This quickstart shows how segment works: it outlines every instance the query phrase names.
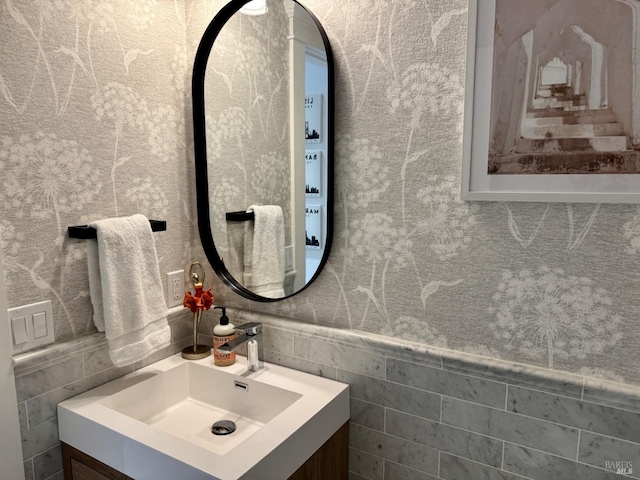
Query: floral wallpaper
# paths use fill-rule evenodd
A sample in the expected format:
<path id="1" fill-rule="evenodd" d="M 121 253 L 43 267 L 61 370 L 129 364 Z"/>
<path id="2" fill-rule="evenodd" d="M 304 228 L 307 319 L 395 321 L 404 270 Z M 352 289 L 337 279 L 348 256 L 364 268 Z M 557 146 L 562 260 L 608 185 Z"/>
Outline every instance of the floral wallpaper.
<path id="1" fill-rule="evenodd" d="M 330 261 L 313 286 L 289 300 L 272 304 L 256 304 L 238 297 L 214 277 L 211 284 L 217 303 L 281 314 L 308 322 L 367 331 L 473 353 L 631 383 L 640 383 L 637 348 L 640 338 L 635 322 L 640 312 L 640 210 L 634 205 L 463 202 L 459 201 L 467 15 L 466 0 L 304 0 L 326 28 L 336 59 L 336 226 Z M 191 259 L 202 259 L 194 223 L 189 66 L 199 37 L 216 10 L 203 0 L 181 3 L 167 0 L 46 2 L 8 0 L 0 5 L 1 38 L 0 63 L 0 170 L 0 229 L 11 306 L 51 298 L 58 340 L 92 331 L 83 244 L 64 238 L 65 225 L 85 222 L 93 218 L 134 213 L 166 218 L 170 230 L 157 236 L 162 272 L 186 267 Z M 226 188 L 224 178 L 214 195 L 241 194 L 241 186 Z"/>
<path id="2" fill-rule="evenodd" d="M 188 18 L 182 1 L 152 0 L 5 0 L 0 5 L 0 147 L 0 235 L 4 253 L 9 305 L 16 306 L 48 299 L 52 301 L 57 342 L 94 331 L 88 289 L 85 242 L 66 238 L 66 226 L 87 223 L 95 219 L 141 213 L 151 218 L 167 220 L 169 231 L 156 234 L 162 273 L 184 267 L 190 259 L 195 230 L 192 167 L 187 155 L 192 143 L 185 131 L 188 83 L 186 34 Z"/>

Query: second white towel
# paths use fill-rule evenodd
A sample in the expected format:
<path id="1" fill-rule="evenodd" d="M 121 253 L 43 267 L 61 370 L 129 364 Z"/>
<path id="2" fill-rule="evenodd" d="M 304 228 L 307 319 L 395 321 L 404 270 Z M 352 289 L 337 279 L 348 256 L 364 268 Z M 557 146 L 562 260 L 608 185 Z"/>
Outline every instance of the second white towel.
<path id="1" fill-rule="evenodd" d="M 272 205 L 262 206 L 251 205 L 246 211 L 254 213 L 254 222 L 245 222 L 244 267 L 244 285 L 256 294 L 269 298 L 279 298 L 284 296 L 285 260 L 285 252 L 284 217 L 281 207 Z"/>

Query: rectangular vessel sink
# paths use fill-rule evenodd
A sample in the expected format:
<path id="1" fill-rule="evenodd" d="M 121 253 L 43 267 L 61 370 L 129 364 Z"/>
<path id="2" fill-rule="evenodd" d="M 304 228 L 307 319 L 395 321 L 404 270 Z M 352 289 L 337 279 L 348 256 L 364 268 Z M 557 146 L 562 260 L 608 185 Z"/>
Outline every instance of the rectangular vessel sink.
<path id="1" fill-rule="evenodd" d="M 220 455 L 224 455 L 248 438 L 300 398 L 300 394 L 250 379 L 238 377 L 220 370 L 189 362 L 185 362 L 178 366 L 110 396 L 101 402 L 107 407 L 160 430 L 206 448 Z M 216 436 L 211 433 L 212 424 L 223 420 L 232 421 L 237 427 L 233 435 Z"/>
<path id="2" fill-rule="evenodd" d="M 154 479 L 285 480 L 349 419 L 349 400 L 348 385 L 267 363 L 260 372 L 246 372 L 246 358 L 239 356 L 235 365 L 228 367 L 214 367 L 212 357 L 197 361 L 186 361 L 178 354 L 59 404 L 58 408 L 60 440 L 138 480 Z M 236 429 L 226 435 L 212 435 L 212 425 L 222 420 L 234 422 Z"/>

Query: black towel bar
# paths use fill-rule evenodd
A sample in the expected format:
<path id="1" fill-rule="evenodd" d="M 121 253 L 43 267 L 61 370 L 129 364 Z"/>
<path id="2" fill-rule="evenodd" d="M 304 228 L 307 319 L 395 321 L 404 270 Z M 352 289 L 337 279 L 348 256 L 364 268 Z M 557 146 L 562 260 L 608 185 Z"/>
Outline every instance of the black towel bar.
<path id="1" fill-rule="evenodd" d="M 97 239 L 97 233 L 95 228 L 85 225 L 80 225 L 78 226 L 68 226 L 68 232 L 69 238 L 80 239 Z M 166 221 L 154 220 L 149 220 L 151 226 L 152 232 L 166 231 L 167 227 Z"/>
<path id="2" fill-rule="evenodd" d="M 255 217 L 254 212 L 239 211 L 237 212 L 226 212 L 226 221 L 231 222 L 237 222 L 254 221 Z"/>

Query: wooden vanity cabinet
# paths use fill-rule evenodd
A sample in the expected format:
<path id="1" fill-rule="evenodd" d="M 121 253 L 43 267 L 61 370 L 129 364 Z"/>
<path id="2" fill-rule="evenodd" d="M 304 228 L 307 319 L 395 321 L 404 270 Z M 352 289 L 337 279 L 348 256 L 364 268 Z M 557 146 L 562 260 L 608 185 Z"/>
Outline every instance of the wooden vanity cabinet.
<path id="1" fill-rule="evenodd" d="M 62 442 L 62 450 L 64 474 L 64 480 L 132 480 L 130 477 L 122 473 L 86 454 Z"/>
<path id="2" fill-rule="evenodd" d="M 288 480 L 348 480 L 348 445 L 349 431 L 347 422 L 300 467 Z M 88 455 L 62 442 L 62 451 L 65 480 L 135 480 Z"/>
<path id="3" fill-rule="evenodd" d="M 314 453 L 288 480 L 347 480 L 348 476 L 348 454 L 349 432 L 349 422 L 347 422 Z"/>

